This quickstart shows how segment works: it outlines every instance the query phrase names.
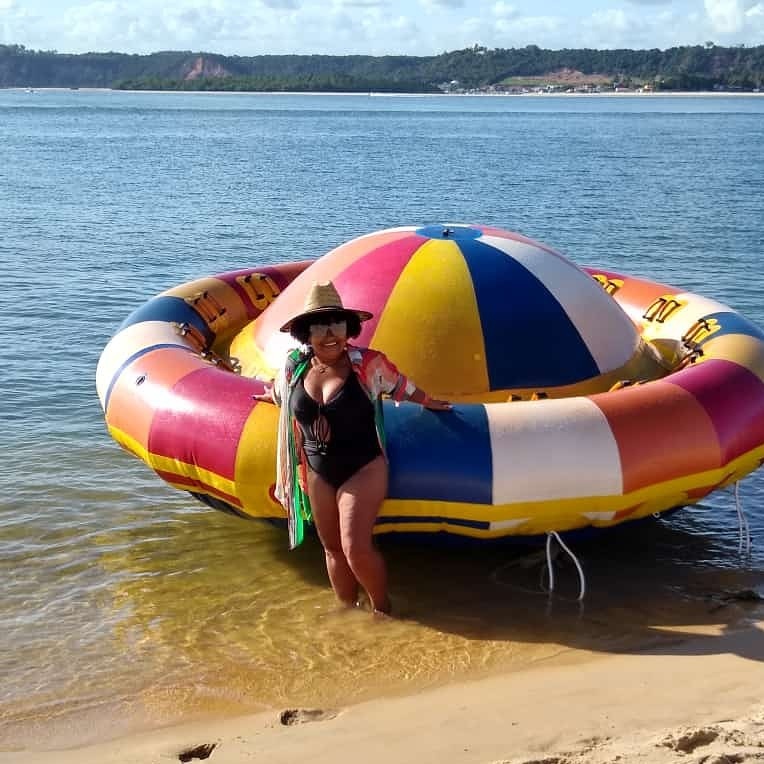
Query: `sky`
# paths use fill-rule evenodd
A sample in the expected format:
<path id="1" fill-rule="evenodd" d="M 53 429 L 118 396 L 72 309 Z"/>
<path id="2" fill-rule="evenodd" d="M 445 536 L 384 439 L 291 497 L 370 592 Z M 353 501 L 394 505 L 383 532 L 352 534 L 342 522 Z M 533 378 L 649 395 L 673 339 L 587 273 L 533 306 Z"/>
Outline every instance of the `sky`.
<path id="1" fill-rule="evenodd" d="M 75 53 L 98 51 L 146 53 L 162 50 L 191 50 L 243 56 L 294 53 L 307 54 L 432 55 L 477 44 L 491 48 L 517 48 L 532 44 L 545 48 L 663 48 L 712 42 L 718 45 L 764 45 L 764 0 L 160 0 L 0 0 L 0 43 L 24 45 L 30 49 Z"/>

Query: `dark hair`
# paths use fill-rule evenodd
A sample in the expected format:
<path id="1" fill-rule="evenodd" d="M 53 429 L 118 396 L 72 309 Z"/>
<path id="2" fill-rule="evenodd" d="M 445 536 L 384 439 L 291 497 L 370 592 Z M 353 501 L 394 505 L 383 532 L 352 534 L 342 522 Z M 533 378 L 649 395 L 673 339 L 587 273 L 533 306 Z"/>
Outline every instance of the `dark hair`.
<path id="1" fill-rule="evenodd" d="M 347 322 L 347 337 L 351 339 L 358 337 L 361 331 L 361 322 L 357 313 L 350 311 L 325 312 L 319 316 L 313 315 L 302 316 L 293 321 L 290 328 L 290 333 L 296 340 L 302 344 L 309 344 L 311 324 L 344 320 Z"/>

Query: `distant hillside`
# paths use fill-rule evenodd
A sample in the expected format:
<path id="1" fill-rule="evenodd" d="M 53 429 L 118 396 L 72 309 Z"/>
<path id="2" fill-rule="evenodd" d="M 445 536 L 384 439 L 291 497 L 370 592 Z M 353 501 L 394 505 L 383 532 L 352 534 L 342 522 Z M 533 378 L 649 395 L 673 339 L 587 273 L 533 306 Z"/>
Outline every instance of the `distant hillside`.
<path id="1" fill-rule="evenodd" d="M 604 50 L 582 49 L 546 50 L 533 45 L 517 49 L 489 49 L 478 46 L 431 56 L 363 56 L 273 55 L 246 57 L 175 51 L 138 55 L 115 53 L 60 54 L 54 51 L 31 51 L 19 45 L 0 45 L 0 87 L 106 87 L 138 89 L 322 90 L 416 92 L 450 89 L 505 89 L 527 77 L 529 82 L 555 81 L 555 73 L 575 73 L 575 78 L 603 83 L 647 84 L 658 89 L 704 90 L 764 88 L 764 47 L 723 47 L 708 43 L 704 46 L 690 46 L 659 50 Z"/>

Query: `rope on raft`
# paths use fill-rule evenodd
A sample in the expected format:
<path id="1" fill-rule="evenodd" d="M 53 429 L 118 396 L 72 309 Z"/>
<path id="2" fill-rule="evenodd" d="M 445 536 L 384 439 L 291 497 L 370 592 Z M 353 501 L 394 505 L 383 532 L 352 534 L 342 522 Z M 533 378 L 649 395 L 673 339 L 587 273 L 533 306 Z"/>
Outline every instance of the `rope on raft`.
<path id="1" fill-rule="evenodd" d="M 555 584 L 552 549 L 552 540 L 556 539 L 561 548 L 566 552 L 573 561 L 578 572 L 580 584 L 580 588 L 577 601 L 583 601 L 586 591 L 586 583 L 584 571 L 578 559 L 556 531 L 548 531 L 546 542 L 546 569 L 549 579 L 547 593 L 552 594 Z M 739 525 L 739 553 L 749 555 L 751 551 L 751 536 L 749 523 L 740 499 L 739 481 L 734 484 L 735 502 Z M 493 572 L 493 577 L 496 581 L 496 574 L 506 566 L 502 566 Z M 543 582 L 544 569 L 542 569 L 542 589 L 545 588 Z M 653 517 L 660 518 L 660 513 L 654 513 Z"/>
<path id="2" fill-rule="evenodd" d="M 570 557 L 573 561 L 577 569 L 580 583 L 580 590 L 576 601 L 582 601 L 586 592 L 586 585 L 585 576 L 582 567 L 575 555 L 563 541 L 559 534 L 555 531 L 551 531 L 547 532 L 546 551 L 547 568 L 549 577 L 549 586 L 548 591 L 551 595 L 554 589 L 554 574 L 551 547 L 552 538 L 554 537 L 562 548 Z"/>
<path id="3" fill-rule="evenodd" d="M 742 507 L 739 490 L 740 482 L 736 481 L 734 485 L 735 502 L 739 526 L 739 553 L 743 555 L 744 549 L 746 555 L 750 555 L 751 551 L 751 538 L 750 529 L 747 517 Z"/>

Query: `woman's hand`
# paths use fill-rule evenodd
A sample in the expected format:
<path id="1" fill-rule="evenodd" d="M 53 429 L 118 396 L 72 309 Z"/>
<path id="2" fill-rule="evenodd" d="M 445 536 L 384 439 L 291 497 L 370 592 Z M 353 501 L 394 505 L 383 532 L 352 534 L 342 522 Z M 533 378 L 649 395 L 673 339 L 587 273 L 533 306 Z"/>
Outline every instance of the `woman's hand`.
<path id="1" fill-rule="evenodd" d="M 261 402 L 267 402 L 272 404 L 276 404 L 275 403 L 272 393 L 273 389 L 273 384 L 263 383 L 264 392 L 260 394 L 253 394 L 251 399 Z"/>
<path id="2" fill-rule="evenodd" d="M 422 407 L 436 411 L 447 411 L 453 408 L 452 404 L 448 401 L 430 398 L 428 395 L 422 403 Z"/>

